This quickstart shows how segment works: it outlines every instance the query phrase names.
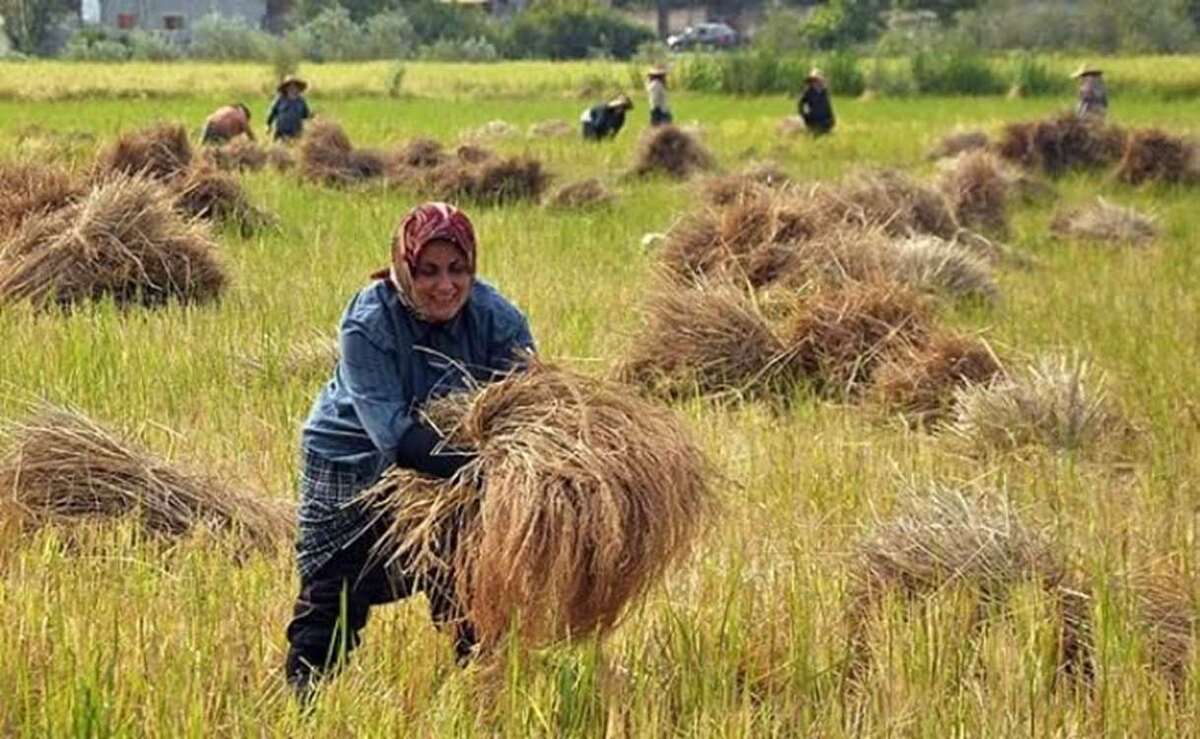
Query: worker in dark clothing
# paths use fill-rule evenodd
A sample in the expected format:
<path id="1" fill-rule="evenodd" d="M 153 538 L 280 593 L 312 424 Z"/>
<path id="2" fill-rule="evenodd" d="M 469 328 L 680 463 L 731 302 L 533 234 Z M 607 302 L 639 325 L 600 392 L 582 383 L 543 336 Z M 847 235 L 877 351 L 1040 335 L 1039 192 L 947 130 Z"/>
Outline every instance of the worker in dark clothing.
<path id="1" fill-rule="evenodd" d="M 304 80 L 288 75 L 277 88 L 278 95 L 271 106 L 266 122 L 268 134 L 274 129 L 274 140 L 287 140 L 299 137 L 303 130 L 304 121 L 311 117 L 311 112 L 302 94 L 307 88 L 307 84 Z"/>
<path id="2" fill-rule="evenodd" d="M 799 101 L 799 112 L 809 132 L 815 135 L 821 135 L 829 133 L 834 127 L 835 119 L 829 94 L 825 81 L 819 69 L 813 69 L 805 80 L 806 87 Z"/>
<path id="3" fill-rule="evenodd" d="M 626 113 L 633 108 L 633 101 L 627 96 L 623 94 L 608 102 L 596 105 L 584 111 L 581 117 L 582 130 L 583 138 L 591 140 L 598 140 L 615 137 L 623 126 L 625 121 Z"/>

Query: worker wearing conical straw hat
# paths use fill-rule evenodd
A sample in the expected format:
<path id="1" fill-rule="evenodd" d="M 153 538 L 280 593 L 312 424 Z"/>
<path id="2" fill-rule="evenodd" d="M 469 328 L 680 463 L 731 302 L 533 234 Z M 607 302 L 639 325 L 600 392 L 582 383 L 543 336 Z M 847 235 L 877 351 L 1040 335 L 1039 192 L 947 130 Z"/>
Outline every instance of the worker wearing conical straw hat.
<path id="1" fill-rule="evenodd" d="M 303 94 L 308 86 L 306 81 L 288 74 L 277 87 L 277 96 L 270 109 L 266 121 L 268 133 L 273 132 L 275 140 L 289 140 L 297 138 L 302 134 L 304 121 L 311 117 L 311 112 Z"/>
<path id="2" fill-rule="evenodd" d="M 1089 118 L 1104 119 L 1108 106 L 1108 97 L 1102 71 L 1098 68 L 1085 63 L 1079 67 L 1071 77 L 1079 82 L 1077 115 L 1082 118 Z"/>
<path id="3" fill-rule="evenodd" d="M 649 97 L 650 107 L 650 126 L 656 126 L 670 124 L 673 120 L 667 99 L 667 89 L 666 85 L 667 69 L 661 65 L 657 65 L 647 71 L 647 80 L 646 89 Z"/>
<path id="4" fill-rule="evenodd" d="M 634 107 L 631 99 L 626 94 L 621 94 L 607 102 L 595 105 L 583 111 L 581 116 L 582 134 L 585 139 L 596 140 L 615 137 L 619 133 L 625 122 L 626 113 Z"/>
<path id="5" fill-rule="evenodd" d="M 371 607 L 405 597 L 420 588 L 427 594 L 434 621 L 453 626 L 457 658 L 468 659 L 475 641 L 472 626 L 462 621 L 448 583 L 454 573 L 440 572 L 438 578 L 403 581 L 389 576 L 380 553 L 372 550 L 389 524 L 376 510 L 368 510 L 358 497 L 392 465 L 442 479 L 452 477 L 470 458 L 447 448 L 439 434 L 419 417 L 415 409 L 433 397 L 493 379 L 516 368 L 534 345 L 525 316 L 494 288 L 475 277 L 477 243 L 473 224 L 463 212 L 446 203 L 427 203 L 414 208 L 402 220 L 392 239 L 392 263 L 352 298 L 340 321 L 340 358 L 328 383 L 322 388 L 303 427 L 297 560 L 301 586 L 287 634 L 290 646 L 286 662 L 287 681 L 301 698 L 307 698 L 318 681 L 356 647 Z"/>
<path id="6" fill-rule="evenodd" d="M 805 88 L 798 102 L 798 111 L 808 131 L 816 135 L 822 135 L 830 132 L 836 124 L 829 92 L 824 77 L 819 69 L 813 68 L 805 79 Z"/>

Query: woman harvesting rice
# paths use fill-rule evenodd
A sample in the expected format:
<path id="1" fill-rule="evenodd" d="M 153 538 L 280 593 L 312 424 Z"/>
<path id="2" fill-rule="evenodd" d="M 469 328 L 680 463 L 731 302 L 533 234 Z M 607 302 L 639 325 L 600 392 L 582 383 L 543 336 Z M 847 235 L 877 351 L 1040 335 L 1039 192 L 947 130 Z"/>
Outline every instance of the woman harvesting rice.
<path id="1" fill-rule="evenodd" d="M 436 623 L 455 622 L 455 650 L 460 661 L 468 657 L 475 641 L 472 627 L 461 620 L 449 587 L 390 578 L 372 549 L 389 524 L 357 499 L 391 465 L 447 479 L 470 460 L 467 455 L 443 449 L 438 433 L 419 419 L 415 409 L 424 402 L 475 382 L 487 382 L 511 370 L 534 345 L 525 317 L 492 287 L 476 279 L 476 237 L 469 218 L 452 205 L 426 202 L 406 215 L 392 239 L 392 267 L 374 275 L 376 280 L 351 299 L 340 326 L 341 357 L 332 378 L 319 395 L 302 432 L 303 471 L 300 486 L 298 557 L 301 589 L 287 633 L 290 647 L 286 663 L 287 680 L 300 697 L 307 696 L 321 674 L 357 646 L 371 606 L 404 598 L 420 587 L 428 596 Z"/>

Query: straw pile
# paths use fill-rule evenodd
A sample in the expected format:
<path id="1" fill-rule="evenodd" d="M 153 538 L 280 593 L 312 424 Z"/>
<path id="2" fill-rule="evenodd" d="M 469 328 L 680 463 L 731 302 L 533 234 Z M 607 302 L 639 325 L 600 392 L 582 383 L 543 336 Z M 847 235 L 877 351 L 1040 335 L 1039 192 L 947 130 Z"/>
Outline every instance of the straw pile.
<path id="1" fill-rule="evenodd" d="M 469 143 L 459 144 L 455 151 L 455 157 L 461 162 L 469 164 L 479 164 L 492 159 L 496 158 L 496 154 L 490 150 L 484 147 Z"/>
<path id="2" fill-rule="evenodd" d="M 343 129 L 333 121 L 319 120 L 309 127 L 301 142 L 300 149 L 300 163 L 302 176 L 311 181 L 333 186 L 345 186 L 384 176 L 387 162 L 380 152 L 368 149 L 355 149 Z"/>
<path id="3" fill-rule="evenodd" d="M 285 172 L 291 170 L 295 165 L 295 159 L 290 149 L 286 146 L 282 144 L 274 144 L 266 150 L 267 163 L 278 172 Z"/>
<path id="4" fill-rule="evenodd" d="M 694 136 L 673 125 L 655 127 L 647 131 L 640 141 L 633 173 L 639 176 L 647 176 L 653 174 L 665 174 L 676 179 L 686 179 L 696 172 L 712 169 L 715 165 L 715 159 L 699 142 Z"/>
<path id="5" fill-rule="evenodd" d="M 917 294 L 901 285 L 881 283 L 852 283 L 840 288 L 820 291 L 810 296 L 801 296 L 796 310 L 785 322 L 781 332 L 787 351 L 786 363 L 790 370 L 809 379 L 817 391 L 826 396 L 851 397 L 860 393 L 871 382 L 875 370 L 886 355 L 923 342 L 929 333 L 932 317 L 928 304 Z"/>
<path id="6" fill-rule="evenodd" d="M 861 227 L 881 227 L 893 236 L 907 236 L 915 234 L 929 234 L 949 240 L 954 238 L 960 229 L 950 209 L 940 193 L 917 182 L 904 173 L 894 170 L 860 171 L 836 186 L 818 185 L 811 189 L 808 196 L 831 225 L 849 225 Z"/>
<path id="7" fill-rule="evenodd" d="M 818 216 L 802 202 L 786 198 L 757 197 L 743 200 L 719 209 L 706 209 L 687 215 L 670 230 L 660 253 L 660 263 L 672 278 L 684 284 L 711 277 L 725 276 L 748 281 L 752 286 L 759 287 L 775 281 L 790 268 L 796 244 L 812 237 L 818 230 Z"/>
<path id="8" fill-rule="evenodd" d="M 1139 185 L 1149 182 L 1178 183 L 1191 181 L 1196 173 L 1195 161 L 1198 155 L 1196 146 L 1183 138 L 1155 129 L 1133 131 L 1126 140 L 1124 151 L 1116 174 L 1118 179 L 1128 184 Z"/>
<path id="9" fill-rule="evenodd" d="M 683 427 L 669 411 L 631 396 L 625 388 L 536 363 L 527 371 L 468 394 L 449 396 L 427 409 L 427 415 L 454 446 L 473 450 L 478 456 L 453 479 L 439 482 L 394 469 L 370 494 L 393 521 L 385 545 L 412 573 L 429 578 L 452 569 L 455 595 L 486 652 L 494 648 L 511 632 L 529 646 L 564 639 L 586 639 L 613 629 L 630 604 L 661 579 L 692 549 L 712 503 L 708 464 Z M 438 555 L 441 543 L 453 528 L 457 545 L 448 559 Z"/>
<path id="10" fill-rule="evenodd" d="M 934 335 L 926 342 L 916 346 L 902 347 L 900 351 L 886 357 L 876 374 L 873 395 L 887 412 L 898 413 L 915 426 L 933 427 L 946 421 L 953 414 L 956 392 L 971 385 L 987 385 L 1002 376 L 1003 368 L 998 358 L 987 344 L 976 338 L 947 332 Z"/>
<path id="11" fill-rule="evenodd" d="M 77 203 L 27 219 L 0 250 L 0 302 L 28 300 L 40 306 L 67 305 L 109 297 L 121 304 L 159 305 L 171 300 L 202 302 L 218 298 L 225 286 L 226 278 L 214 244 L 203 224 L 186 221 L 175 212 L 169 191 L 148 178 L 118 175 L 96 186 Z"/>
<path id="12" fill-rule="evenodd" d="M 556 210 L 565 210 L 595 208 L 611 205 L 616 196 L 598 179 L 591 178 L 565 184 L 558 188 L 547 197 L 545 204 L 546 208 Z"/>
<path id="13" fill-rule="evenodd" d="M 1031 169 L 1038 169 L 1051 176 L 1057 176 L 1073 169 L 1101 169 L 1115 164 L 1122 155 L 1126 136 L 1120 128 L 1087 118 L 1080 118 L 1071 112 L 1057 117 L 1029 123 L 1014 123 L 1006 126 L 996 150 L 1003 158 Z"/>
<path id="14" fill-rule="evenodd" d="M 989 302 L 998 299 L 999 291 L 988 263 L 956 243 L 946 241 L 935 236 L 918 236 L 891 240 L 887 243 L 890 253 L 883 261 L 883 270 L 891 278 L 922 291 L 957 298 L 969 298 Z"/>
<path id="15" fill-rule="evenodd" d="M 1129 434 L 1131 429 L 1108 395 L 1105 376 L 1094 373 L 1090 364 L 1078 358 L 1046 357 L 991 384 L 967 386 L 956 393 L 954 418 L 948 428 L 966 450 L 978 454 L 1040 448 L 1056 452 L 1091 452 Z"/>
<path id="16" fill-rule="evenodd" d="M 442 144 L 436 140 L 425 138 L 417 138 L 411 140 L 401 149 L 397 152 L 394 158 L 401 165 L 413 168 L 430 168 L 442 164 L 447 158 Z"/>
<path id="17" fill-rule="evenodd" d="M 1063 210 L 1056 214 L 1051 223 L 1051 231 L 1061 236 L 1130 245 L 1144 245 L 1158 237 L 1159 229 L 1155 218 L 1141 214 L 1132 208 L 1117 205 L 1098 197 L 1095 202 L 1086 207 Z"/>
<path id="18" fill-rule="evenodd" d="M 80 198 L 84 191 L 77 177 L 67 170 L 60 167 L 27 161 L 0 162 L 0 237 L 19 226 L 28 218 L 64 207 Z"/>
<path id="19" fill-rule="evenodd" d="M 193 166 L 184 177 L 175 184 L 175 207 L 187 216 L 217 222 L 236 222 L 244 236 L 249 236 L 259 229 L 273 223 L 273 217 L 251 204 L 239 180 L 231 174 L 221 171 L 210 165 Z"/>
<path id="20" fill-rule="evenodd" d="M 1196 605 L 1196 587 L 1191 579 L 1179 574 L 1163 572 L 1139 573 L 1132 591 L 1138 621 L 1147 633 L 1149 655 L 1154 666 L 1164 677 L 1178 696 L 1185 689 L 1192 661 L 1198 624 Z"/>
<path id="21" fill-rule="evenodd" d="M 202 158 L 210 165 L 224 171 L 248 171 L 255 172 L 264 168 L 268 162 L 268 152 L 254 141 L 244 136 L 238 136 L 231 141 L 220 146 L 205 147 L 202 153 Z"/>
<path id="22" fill-rule="evenodd" d="M 942 138 L 940 142 L 929 151 L 928 158 L 932 160 L 947 158 L 954 158 L 964 153 L 985 150 L 989 145 L 989 140 L 987 134 L 981 131 L 963 131 L 949 134 Z"/>
<path id="23" fill-rule="evenodd" d="M 518 156 L 501 159 L 487 159 L 481 163 L 451 162 L 430 170 L 422 186 L 422 190 L 439 199 L 450 201 L 469 199 L 477 202 L 496 205 L 525 200 L 538 200 L 548 184 L 550 177 L 544 170 L 540 161 L 530 157 Z"/>
<path id="24" fill-rule="evenodd" d="M 870 655 L 869 625 L 891 593 L 911 601 L 933 597 L 947 589 L 966 590 L 979 600 L 978 618 L 986 615 L 990 607 L 1005 607 L 1013 589 L 1024 583 L 1036 585 L 1052 599 L 1059 609 L 1059 667 L 1062 672 L 1080 678 L 1091 677 L 1090 597 L 1071 583 L 1065 562 L 1046 537 L 1023 524 L 1009 503 L 1000 496 L 978 497 L 947 486 L 933 485 L 928 491 L 910 493 L 889 519 L 876 520 L 857 545 L 853 560 L 847 621 L 855 654 L 849 671 L 856 676 L 868 666 Z"/>
<path id="25" fill-rule="evenodd" d="M 699 193 L 702 201 L 717 207 L 723 207 L 736 204 L 743 200 L 769 196 L 772 188 L 778 189 L 787 187 L 792 182 L 787 173 L 772 163 L 764 162 L 752 166 L 737 174 L 706 177 L 700 184 Z"/>
<path id="26" fill-rule="evenodd" d="M 99 180 L 114 174 L 139 175 L 165 181 L 184 176 L 192 164 L 193 153 L 186 131 L 181 124 L 160 124 L 149 128 L 124 133 L 111 145 L 100 152 L 94 168 L 94 177 Z"/>
<path id="27" fill-rule="evenodd" d="M 722 283 L 715 283 L 686 288 L 665 285 L 650 294 L 642 308 L 642 324 L 615 371 L 620 380 L 643 388 L 661 397 L 682 397 L 694 394 L 705 395 L 758 396 L 770 391 L 787 378 L 779 375 L 784 346 L 751 296 L 738 286 Z"/>
<path id="28" fill-rule="evenodd" d="M 0 482 L 5 510 L 14 513 L 21 527 L 30 528 L 88 520 L 110 520 L 135 516 L 147 533 L 158 536 L 181 537 L 201 526 L 234 533 L 247 544 L 267 550 L 278 549 L 292 541 L 294 512 L 289 505 L 231 489 L 217 478 L 172 465 L 76 411 L 47 406 L 25 420 L 8 422 L 0 426 Z"/>
<path id="29" fill-rule="evenodd" d="M 995 155 L 985 150 L 978 150 L 960 156 L 941 172 L 939 186 L 960 225 L 1003 237 L 1008 234 L 1008 197 L 1010 189 L 1010 178 L 1006 176 L 1000 161 Z"/>

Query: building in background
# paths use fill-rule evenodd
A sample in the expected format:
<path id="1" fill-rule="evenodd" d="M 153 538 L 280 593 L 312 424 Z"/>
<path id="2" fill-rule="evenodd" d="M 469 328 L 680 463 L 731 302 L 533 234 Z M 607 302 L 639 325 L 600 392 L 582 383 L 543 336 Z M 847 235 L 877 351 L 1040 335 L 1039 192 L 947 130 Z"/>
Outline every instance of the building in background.
<path id="1" fill-rule="evenodd" d="M 263 27 L 267 16 L 267 0 L 203 0 L 199 2 L 190 2 L 186 0 L 98 0 L 100 21 L 102 25 L 122 30 L 131 30 L 135 29 L 186 33 L 196 21 L 205 16 L 214 13 L 227 17 L 239 18 L 252 28 L 258 29 Z"/>

